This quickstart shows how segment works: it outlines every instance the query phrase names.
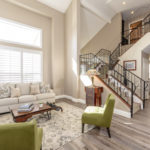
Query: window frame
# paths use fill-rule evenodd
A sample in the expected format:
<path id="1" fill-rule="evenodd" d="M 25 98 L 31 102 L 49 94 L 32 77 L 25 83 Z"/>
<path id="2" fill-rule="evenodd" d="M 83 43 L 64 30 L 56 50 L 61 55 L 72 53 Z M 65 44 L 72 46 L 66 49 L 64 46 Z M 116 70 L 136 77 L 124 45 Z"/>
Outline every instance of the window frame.
<path id="1" fill-rule="evenodd" d="M 13 23 L 24 26 L 25 27 L 27 27 L 33 29 L 38 29 L 40 32 L 40 46 L 36 46 L 31 44 L 27 44 L 23 43 L 10 41 L 8 40 L 4 40 L 0 39 L 0 42 L 3 42 L 12 44 L 21 45 L 26 47 L 29 46 L 34 48 L 38 48 L 42 49 L 43 47 L 42 38 L 43 40 L 43 30 L 40 28 L 31 26 L 20 22 L 15 21 L 10 19 L 5 19 L 7 18 L 0 17 L 0 20 L 9 21 L 7 22 Z"/>
<path id="2" fill-rule="evenodd" d="M 21 78 L 21 82 L 19 83 L 30 83 L 43 82 L 43 52 L 40 50 L 32 49 L 24 48 L 20 48 L 12 46 L 8 46 L 2 45 L 0 43 L 0 48 L 2 48 L 14 51 L 20 52 L 21 64 L 21 69 L 20 67 L 21 71 L 20 69 Z M 32 82 L 34 81 L 28 82 L 23 82 L 23 52 L 27 52 L 33 54 L 40 54 L 41 58 L 41 81 Z M 6 82 L 2 82 L 0 83 L 4 83 Z M 10 81 L 9 83 L 11 83 Z"/>

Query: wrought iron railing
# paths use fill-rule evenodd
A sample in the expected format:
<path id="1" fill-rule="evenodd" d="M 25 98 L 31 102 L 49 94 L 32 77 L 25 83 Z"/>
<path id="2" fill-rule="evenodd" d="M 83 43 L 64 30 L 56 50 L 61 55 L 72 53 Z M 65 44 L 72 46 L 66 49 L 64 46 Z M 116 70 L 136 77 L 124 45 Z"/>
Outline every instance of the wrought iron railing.
<path id="1" fill-rule="evenodd" d="M 111 51 L 105 49 L 101 49 L 96 55 L 97 58 L 101 58 L 99 59 L 106 63 L 109 63 L 110 55 L 111 55 Z"/>
<path id="2" fill-rule="evenodd" d="M 149 93 L 148 95 L 149 87 L 149 82 L 146 81 L 141 78 L 135 74 L 125 68 L 119 64 L 116 64 L 112 71 L 115 71 L 119 73 L 120 75 L 121 76 L 116 76 L 116 77 L 119 81 L 120 82 L 124 85 L 131 90 L 130 82 L 132 82 L 135 88 L 134 94 L 143 101 L 143 107 L 145 107 L 145 100 L 148 99 L 149 99 Z"/>
<path id="3" fill-rule="evenodd" d="M 142 21 L 142 25 L 140 24 L 135 28 L 129 30 L 123 31 L 125 32 L 121 34 L 123 34 L 122 36 L 122 40 L 117 46 L 115 50 L 111 53 L 110 58 L 110 62 L 113 66 L 118 60 L 119 55 L 120 56 L 127 51 L 130 47 L 131 46 L 127 46 L 126 45 L 130 45 L 134 44 L 144 35 L 148 32 L 150 31 L 150 14 L 146 16 Z M 122 48 L 122 46 L 123 48 L 124 46 L 123 51 Z M 124 45 L 125 46 L 126 46 L 125 48 Z"/>
<path id="4" fill-rule="evenodd" d="M 111 71 L 111 75 L 116 79 L 123 85 L 130 90 L 132 90 L 131 82 L 132 83 L 133 83 L 134 90 L 134 94 L 143 101 L 143 107 L 145 107 L 145 100 L 148 99 L 149 99 L 149 94 L 150 82 L 148 82 L 144 80 L 135 74 L 125 68 L 121 65 L 120 64 L 116 64 L 113 68 L 112 70 L 111 66 L 110 68 L 111 64 L 105 62 L 99 58 L 95 55 L 91 53 L 89 54 L 81 55 L 80 58 L 80 72 L 81 74 L 85 74 L 89 69 L 97 69 L 100 74 L 100 77 L 104 79 L 105 78 L 107 77 L 109 71 L 110 73 Z"/>
<path id="5" fill-rule="evenodd" d="M 116 93 L 130 108 L 131 114 L 131 118 L 133 115 L 133 107 L 134 103 L 133 96 L 136 88 L 134 84 L 127 78 L 126 77 L 127 86 L 125 86 L 122 84 L 123 83 L 124 75 L 120 74 L 120 72 L 118 72 L 115 68 L 113 71 L 108 69 L 110 68 L 110 67 L 108 63 L 106 63 L 95 55 L 90 53 L 91 54 L 80 55 L 80 74 L 84 74 L 90 69 L 96 69 L 100 74 L 99 73 L 99 78 L 108 85 L 108 87 Z M 120 82 L 122 81 L 122 83 Z"/>
<path id="6" fill-rule="evenodd" d="M 124 39 L 126 39 L 126 41 L 119 43 L 115 50 L 112 53 L 108 50 L 102 49 L 96 54 L 89 53 L 89 54 L 80 55 L 80 72 L 81 74 L 85 74 L 89 69 L 97 69 L 100 74 L 99 76 L 104 82 L 130 106 L 131 113 L 131 117 L 133 114 L 133 95 L 135 95 L 140 98 L 143 102 L 143 107 L 145 107 L 145 99 L 149 99 L 150 83 L 150 82 L 144 81 L 144 80 L 133 73 L 129 71 L 119 64 L 117 63 L 118 61 L 118 57 L 122 55 L 127 49 L 124 49 L 123 53 L 122 51 L 122 44 L 129 44 L 130 37 L 132 33 L 140 27 L 141 26 L 137 26 L 136 28 L 131 31 L 124 31 L 126 32 Z M 143 19 L 142 24 L 142 32 L 142 36 L 146 33 L 150 31 L 150 14 Z M 131 92 L 128 92 L 130 96 L 130 102 L 128 99 L 126 95 L 122 95 L 122 89 L 127 89 Z M 108 77 L 113 79 L 115 82 L 112 84 L 108 78 Z M 139 35 L 137 35 L 137 39 L 139 39 Z M 122 85 L 120 88 L 120 84 Z"/>

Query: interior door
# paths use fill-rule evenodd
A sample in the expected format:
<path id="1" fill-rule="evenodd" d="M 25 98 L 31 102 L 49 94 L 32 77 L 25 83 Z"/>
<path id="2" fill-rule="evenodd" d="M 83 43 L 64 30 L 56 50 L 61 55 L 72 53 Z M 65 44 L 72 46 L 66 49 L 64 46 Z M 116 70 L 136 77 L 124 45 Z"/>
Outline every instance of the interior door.
<path id="1" fill-rule="evenodd" d="M 137 42 L 142 36 L 142 21 L 137 21 L 137 22 L 130 24 L 130 28 L 131 32 L 130 37 L 130 44 L 133 44 Z"/>

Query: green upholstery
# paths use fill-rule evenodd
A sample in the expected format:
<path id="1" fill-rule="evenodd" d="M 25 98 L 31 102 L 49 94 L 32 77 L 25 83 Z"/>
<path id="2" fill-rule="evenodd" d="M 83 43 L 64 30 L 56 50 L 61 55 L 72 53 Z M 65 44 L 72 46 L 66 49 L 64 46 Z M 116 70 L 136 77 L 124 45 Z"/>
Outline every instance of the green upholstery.
<path id="1" fill-rule="evenodd" d="M 13 123 L 4 125 L 0 125 L 0 149 L 3 150 L 40 150 L 42 143 L 43 130 L 41 128 L 37 128 L 36 121 L 34 120 L 30 122 L 20 123 Z"/>
<path id="2" fill-rule="evenodd" d="M 115 100 L 112 94 L 109 94 L 104 106 L 105 107 L 89 106 L 87 107 L 82 115 L 82 122 L 83 126 L 85 124 L 97 125 L 96 126 L 109 128 L 111 124 L 112 117 L 114 108 Z"/>

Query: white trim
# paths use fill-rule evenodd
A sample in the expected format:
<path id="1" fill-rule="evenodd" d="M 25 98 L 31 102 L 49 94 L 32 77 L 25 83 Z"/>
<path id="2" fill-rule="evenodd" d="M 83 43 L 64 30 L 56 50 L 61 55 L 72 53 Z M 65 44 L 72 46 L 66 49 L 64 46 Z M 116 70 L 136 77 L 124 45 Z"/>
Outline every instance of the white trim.
<path id="1" fill-rule="evenodd" d="M 54 98 L 56 99 L 61 99 L 65 98 L 71 100 L 71 101 L 80 103 L 85 104 L 86 102 L 86 100 L 82 99 L 77 99 L 71 96 L 65 95 L 59 95 Z M 123 111 L 119 109 L 114 109 L 114 114 L 116 114 L 127 118 L 131 118 L 130 112 Z"/>
<path id="2" fill-rule="evenodd" d="M 114 114 L 116 114 L 127 118 L 131 118 L 131 116 L 130 112 L 128 112 L 118 109 L 114 109 Z"/>
<path id="3" fill-rule="evenodd" d="M 77 99 L 71 96 L 65 95 L 59 95 L 54 98 L 56 99 L 60 99 L 65 98 L 70 100 L 74 102 L 83 103 L 81 104 L 86 104 L 86 100 L 82 99 Z"/>

